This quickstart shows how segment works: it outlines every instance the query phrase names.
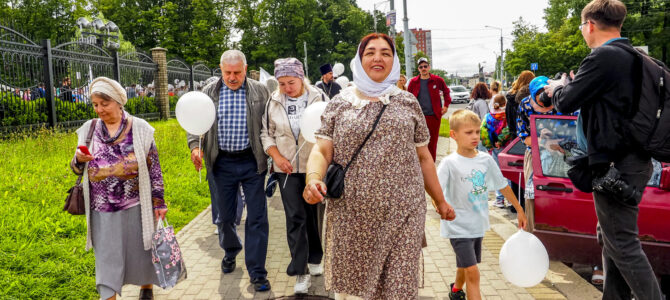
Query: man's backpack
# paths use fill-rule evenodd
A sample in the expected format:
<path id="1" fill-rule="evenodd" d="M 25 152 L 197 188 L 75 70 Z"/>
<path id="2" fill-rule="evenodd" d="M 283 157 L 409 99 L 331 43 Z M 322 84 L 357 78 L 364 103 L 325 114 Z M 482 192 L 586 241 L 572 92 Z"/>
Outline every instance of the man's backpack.
<path id="1" fill-rule="evenodd" d="M 641 86 L 640 86 L 638 103 L 633 106 L 635 110 L 631 112 L 631 119 L 627 121 L 627 130 L 633 141 L 654 158 L 662 162 L 670 162 L 670 70 L 661 62 L 637 50 L 631 46 L 627 45 L 618 44 L 618 46 L 636 56 L 641 63 L 641 71 L 637 74 L 641 74 Z"/>

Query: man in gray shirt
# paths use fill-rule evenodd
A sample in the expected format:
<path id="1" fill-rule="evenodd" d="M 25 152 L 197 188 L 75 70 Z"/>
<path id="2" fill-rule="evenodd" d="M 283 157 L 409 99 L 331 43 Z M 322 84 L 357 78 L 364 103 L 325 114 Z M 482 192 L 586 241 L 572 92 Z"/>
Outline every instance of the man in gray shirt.
<path id="1" fill-rule="evenodd" d="M 450 91 L 445 82 L 441 77 L 430 73 L 430 65 L 427 58 L 420 58 L 418 61 L 418 67 L 420 75 L 411 79 L 408 88 L 408 92 L 412 93 L 418 100 L 420 104 L 428 126 L 430 135 L 430 140 L 428 146 L 430 152 L 434 160 L 436 159 L 436 151 L 438 138 L 442 115 L 446 113 L 451 102 Z M 444 104 L 442 104 L 442 98 L 444 98 Z"/>

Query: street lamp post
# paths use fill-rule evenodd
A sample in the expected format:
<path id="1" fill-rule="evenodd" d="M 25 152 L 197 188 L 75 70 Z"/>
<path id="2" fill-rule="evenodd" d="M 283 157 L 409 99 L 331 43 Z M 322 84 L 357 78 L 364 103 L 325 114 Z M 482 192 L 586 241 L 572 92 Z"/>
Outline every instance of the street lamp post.
<path id="1" fill-rule="evenodd" d="M 486 25 L 485 28 L 496 29 L 500 30 L 500 51 L 501 55 L 500 56 L 500 72 L 501 84 L 502 82 L 502 77 L 504 73 L 503 56 L 503 32 L 502 28 L 493 26 Z"/>
<path id="2" fill-rule="evenodd" d="M 382 5 L 390 1 L 391 0 L 385 0 L 373 4 L 373 16 L 374 28 L 374 32 L 377 32 L 377 24 L 376 15 L 377 7 Z"/>

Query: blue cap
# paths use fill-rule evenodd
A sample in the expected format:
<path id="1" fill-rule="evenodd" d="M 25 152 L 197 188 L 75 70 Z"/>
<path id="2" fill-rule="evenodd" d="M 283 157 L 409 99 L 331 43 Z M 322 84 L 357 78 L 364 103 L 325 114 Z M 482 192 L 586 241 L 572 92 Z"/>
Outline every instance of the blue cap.
<path id="1" fill-rule="evenodd" d="M 534 78 L 529 84 L 529 89 L 531 97 L 534 99 L 537 94 L 537 92 L 543 89 L 548 83 L 549 78 L 545 76 L 541 76 Z"/>

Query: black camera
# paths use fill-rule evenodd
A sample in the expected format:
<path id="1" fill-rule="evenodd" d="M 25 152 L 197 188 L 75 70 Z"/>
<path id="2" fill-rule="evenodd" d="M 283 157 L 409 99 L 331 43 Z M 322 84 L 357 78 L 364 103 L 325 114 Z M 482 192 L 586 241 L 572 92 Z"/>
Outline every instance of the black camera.
<path id="1" fill-rule="evenodd" d="M 592 184 L 594 191 L 611 195 L 620 198 L 625 202 L 629 204 L 635 205 L 637 204 L 637 200 L 641 198 L 642 193 L 632 186 L 631 186 L 622 179 L 618 170 L 614 166 L 610 166 L 606 173 L 603 175 L 594 177 Z"/>
<path id="2" fill-rule="evenodd" d="M 539 99 L 537 102 L 542 106 L 546 108 L 552 106 L 552 102 L 550 97 L 548 96 L 546 92 L 542 92 L 539 97 Z"/>

